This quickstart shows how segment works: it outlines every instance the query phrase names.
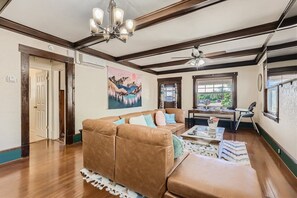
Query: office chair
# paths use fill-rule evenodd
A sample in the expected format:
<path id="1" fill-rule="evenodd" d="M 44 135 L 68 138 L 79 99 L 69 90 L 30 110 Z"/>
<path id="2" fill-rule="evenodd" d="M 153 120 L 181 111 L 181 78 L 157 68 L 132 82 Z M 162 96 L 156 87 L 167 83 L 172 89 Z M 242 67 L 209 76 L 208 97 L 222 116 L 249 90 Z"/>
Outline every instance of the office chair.
<path id="1" fill-rule="evenodd" d="M 249 109 L 244 109 L 238 108 L 234 110 L 239 111 L 240 114 L 237 122 L 235 130 L 237 131 L 238 128 L 242 118 L 250 118 L 252 122 L 254 129 L 260 134 L 258 129 L 255 123 L 253 118 L 254 114 L 253 110 L 256 106 L 256 102 L 254 102 L 247 108 Z"/>

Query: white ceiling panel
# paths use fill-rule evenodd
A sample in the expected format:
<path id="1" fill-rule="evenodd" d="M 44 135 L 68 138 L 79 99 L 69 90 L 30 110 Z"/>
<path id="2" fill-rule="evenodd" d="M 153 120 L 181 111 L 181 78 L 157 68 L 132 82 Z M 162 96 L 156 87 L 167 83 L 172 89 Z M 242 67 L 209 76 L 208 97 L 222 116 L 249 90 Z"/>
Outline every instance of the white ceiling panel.
<path id="1" fill-rule="evenodd" d="M 291 9 L 290 10 L 286 17 L 287 18 L 289 18 L 297 15 L 297 2 L 295 2 L 295 3 Z"/>
<path id="2" fill-rule="evenodd" d="M 89 19 L 92 15 L 92 8 L 98 7 L 104 10 L 108 7 L 109 1 L 107 0 L 89 0 L 85 1 L 79 0 L 13 0 L 1 14 L 0 16 L 35 29 L 57 36 L 70 41 L 74 42 L 86 37 L 90 36 L 89 29 Z M 177 0 L 152 0 L 148 1 L 130 0 L 117 0 L 118 7 L 124 9 L 125 13 L 125 19 L 129 18 L 133 19 L 179 1 Z"/>
<path id="3" fill-rule="evenodd" d="M 243 56 L 245 57 L 229 58 L 214 59 L 210 62 L 206 62 L 206 64 L 202 66 L 205 67 L 207 67 L 209 65 L 214 65 L 228 63 L 236 62 L 247 61 L 253 60 L 257 57 L 255 56 Z M 184 65 L 176 65 L 178 66 L 173 66 L 158 68 L 153 68 L 152 70 L 159 72 L 160 71 L 165 71 L 170 70 L 181 69 L 190 67 L 192 66 Z"/>
<path id="4" fill-rule="evenodd" d="M 275 45 L 288 42 L 297 41 L 297 27 L 293 28 L 292 28 L 279 31 L 276 32 L 271 39 L 268 46 Z"/>
<path id="5" fill-rule="evenodd" d="M 236 40 L 228 42 L 219 43 L 206 46 L 201 46 L 200 48 L 204 53 L 205 54 L 215 52 L 223 51 L 230 52 L 249 49 L 258 48 L 260 48 L 264 43 L 268 35 L 266 35 L 268 34 L 264 35 L 248 38 Z M 183 56 L 187 57 L 191 55 L 191 49 L 187 49 L 189 50 L 184 50 L 171 53 L 163 54 L 135 60 L 131 61 L 132 62 L 138 65 L 142 66 L 146 65 L 172 61 L 177 60 L 171 58 L 174 57 L 178 56 Z"/>
<path id="6" fill-rule="evenodd" d="M 269 59 L 271 57 L 275 57 L 287 55 L 291 55 L 295 54 L 296 56 L 296 60 L 297 58 L 297 47 L 295 46 L 296 47 L 284 48 L 279 50 L 269 51 L 268 50 L 268 55 Z"/>
<path id="7" fill-rule="evenodd" d="M 277 21 L 289 1 L 290 0 L 281 0 L 283 1 L 275 0 L 247 0 L 243 1 L 235 0 L 229 0 L 197 11 L 190 14 L 179 17 L 172 20 L 149 27 L 135 32 L 135 35 L 128 40 L 126 44 L 114 39 L 108 43 L 101 43 L 92 47 L 94 49 L 116 56 L 120 56 L 128 54 L 174 44 L 208 36 L 215 35 L 232 31 L 258 25 L 274 21 Z M 269 7 L 269 10 L 267 5 L 274 5 Z"/>

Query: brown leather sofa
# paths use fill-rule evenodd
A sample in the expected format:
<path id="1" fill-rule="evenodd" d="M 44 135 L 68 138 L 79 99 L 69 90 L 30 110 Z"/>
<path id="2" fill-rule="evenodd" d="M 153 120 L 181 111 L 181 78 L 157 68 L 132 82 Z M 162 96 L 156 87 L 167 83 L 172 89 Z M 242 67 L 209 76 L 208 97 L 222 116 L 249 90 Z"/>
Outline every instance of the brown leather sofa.
<path id="1" fill-rule="evenodd" d="M 172 139 L 172 134 L 184 129 L 184 115 L 182 110 L 178 109 L 167 109 L 163 111 L 170 113 L 176 113 L 176 119 L 178 123 L 174 126 L 151 128 L 145 126 L 125 124 L 117 126 L 112 123 L 121 118 L 126 118 L 126 122 L 131 117 L 143 114 L 151 114 L 155 117 L 156 110 L 103 118 L 95 120 L 85 120 L 83 123 L 83 157 L 84 167 L 98 173 L 147 197 L 155 198 L 168 197 L 185 197 L 189 198 L 204 197 L 261 197 L 261 193 L 256 173 L 252 168 L 239 166 L 216 159 L 205 158 L 191 154 L 184 154 L 184 156 L 174 160 L 174 153 Z M 233 185 L 237 183 L 241 185 Z"/>

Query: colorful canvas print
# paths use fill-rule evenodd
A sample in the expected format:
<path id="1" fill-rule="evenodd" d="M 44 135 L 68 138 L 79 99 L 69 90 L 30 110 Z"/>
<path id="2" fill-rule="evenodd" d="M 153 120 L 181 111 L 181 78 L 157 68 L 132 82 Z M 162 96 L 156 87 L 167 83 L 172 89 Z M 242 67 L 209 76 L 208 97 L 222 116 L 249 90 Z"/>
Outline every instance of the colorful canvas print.
<path id="1" fill-rule="evenodd" d="M 134 73 L 118 69 L 112 67 L 108 67 L 107 72 L 108 70 L 108 108 L 111 109 L 129 108 L 134 107 L 138 107 L 142 106 L 142 84 L 141 79 L 139 75 Z"/>

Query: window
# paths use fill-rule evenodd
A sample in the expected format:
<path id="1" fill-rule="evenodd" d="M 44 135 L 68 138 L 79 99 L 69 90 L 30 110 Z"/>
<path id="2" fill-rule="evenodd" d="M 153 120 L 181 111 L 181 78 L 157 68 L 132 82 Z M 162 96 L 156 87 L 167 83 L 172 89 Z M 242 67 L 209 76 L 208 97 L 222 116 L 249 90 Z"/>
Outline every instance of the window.
<path id="1" fill-rule="evenodd" d="M 180 77 L 177 77 L 173 78 L 164 78 L 158 79 L 158 100 L 159 108 L 173 108 L 178 107 L 176 108 L 181 108 L 181 82 L 182 78 Z"/>
<path id="2" fill-rule="evenodd" d="M 279 91 L 280 87 L 284 82 L 292 80 L 297 78 L 297 67 L 295 66 L 283 67 L 279 67 L 268 65 L 271 67 L 268 67 L 266 62 L 265 61 L 264 68 L 264 73 L 267 76 L 265 80 L 266 84 L 264 92 L 264 98 L 265 96 L 264 103 L 264 115 L 272 119 L 277 122 L 278 122 L 279 118 Z M 282 63 L 278 63 L 276 64 L 282 65 Z"/>
<path id="3" fill-rule="evenodd" d="M 176 86 L 174 85 L 164 85 L 164 101 L 167 102 L 175 102 L 176 100 Z"/>
<path id="4" fill-rule="evenodd" d="M 194 108 L 208 106 L 215 107 L 236 108 L 236 81 L 237 73 L 230 73 L 226 74 L 207 75 L 193 76 L 194 96 Z"/>

